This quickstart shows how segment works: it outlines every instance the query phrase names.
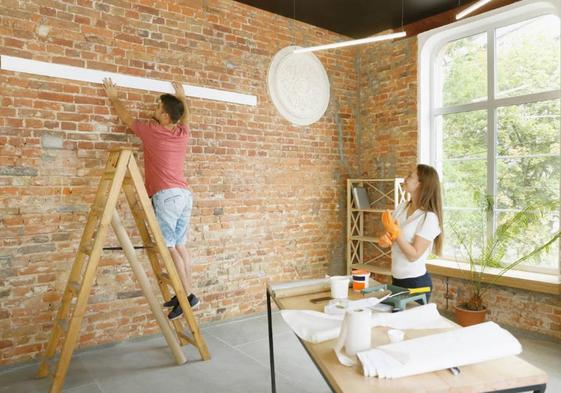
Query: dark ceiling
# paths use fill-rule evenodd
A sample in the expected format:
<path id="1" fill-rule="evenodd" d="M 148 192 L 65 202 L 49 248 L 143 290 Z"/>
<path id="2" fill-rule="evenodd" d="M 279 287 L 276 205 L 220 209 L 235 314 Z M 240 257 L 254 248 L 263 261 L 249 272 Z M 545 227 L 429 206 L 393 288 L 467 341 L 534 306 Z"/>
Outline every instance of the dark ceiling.
<path id="1" fill-rule="evenodd" d="M 402 0 L 236 0 L 239 2 L 280 15 L 294 19 L 354 38 L 362 38 L 388 29 L 401 27 L 402 21 Z M 449 10 L 458 7 L 459 3 L 463 6 L 474 1 L 472 0 L 403 0 L 403 23 L 406 25 Z"/>

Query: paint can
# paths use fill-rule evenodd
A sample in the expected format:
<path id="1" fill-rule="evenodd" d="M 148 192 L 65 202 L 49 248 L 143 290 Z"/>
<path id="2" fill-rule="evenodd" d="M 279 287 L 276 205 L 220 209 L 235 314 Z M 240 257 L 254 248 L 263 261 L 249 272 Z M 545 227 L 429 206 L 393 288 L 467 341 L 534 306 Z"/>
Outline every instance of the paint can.
<path id="1" fill-rule="evenodd" d="M 358 292 L 368 287 L 370 272 L 369 272 L 365 270 L 359 270 L 357 269 L 352 271 L 352 275 L 353 291 Z"/>

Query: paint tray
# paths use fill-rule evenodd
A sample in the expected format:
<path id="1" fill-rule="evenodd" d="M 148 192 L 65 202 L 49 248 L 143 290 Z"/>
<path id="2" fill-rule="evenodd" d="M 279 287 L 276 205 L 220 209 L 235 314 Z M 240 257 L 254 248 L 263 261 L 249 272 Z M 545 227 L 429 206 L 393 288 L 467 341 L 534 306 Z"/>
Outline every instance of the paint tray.
<path id="1" fill-rule="evenodd" d="M 422 302 L 422 304 L 426 304 L 427 302 L 425 293 L 417 294 L 413 294 L 403 293 L 403 294 L 391 297 L 390 297 L 381 303 L 386 304 L 393 306 L 394 311 L 401 311 L 405 310 L 408 303 L 417 301 L 418 300 Z M 408 289 L 398 286 L 390 284 L 380 284 L 367 288 L 362 291 L 363 294 L 366 294 L 377 291 L 383 291 L 390 290 L 392 294 L 396 294 L 404 291 L 408 291 Z"/>

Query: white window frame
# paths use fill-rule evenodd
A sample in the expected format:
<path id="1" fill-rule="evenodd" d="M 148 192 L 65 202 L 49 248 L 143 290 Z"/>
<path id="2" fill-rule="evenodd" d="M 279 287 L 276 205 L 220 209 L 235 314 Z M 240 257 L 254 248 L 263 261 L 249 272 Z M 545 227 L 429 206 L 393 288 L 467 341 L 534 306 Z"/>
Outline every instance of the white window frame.
<path id="1" fill-rule="evenodd" d="M 438 116 L 454 113 L 482 110 L 488 111 L 488 122 L 487 161 L 492 167 L 487 173 L 487 191 L 496 196 L 496 169 L 494 163 L 496 151 L 496 107 L 501 106 L 509 106 L 561 98 L 561 90 L 556 90 L 530 94 L 515 97 L 495 98 L 496 71 L 493 62 L 495 51 L 495 29 L 545 15 L 556 15 L 561 18 L 561 0 L 525 0 L 476 16 L 459 21 L 418 35 L 418 124 L 419 128 L 418 139 L 418 162 L 436 166 L 441 175 L 443 171 L 435 164 L 442 161 L 438 155 L 440 151 L 436 120 Z M 440 50 L 449 42 L 481 33 L 487 33 L 487 100 L 479 102 L 436 108 L 437 93 L 434 88 L 436 84 L 435 65 Z M 541 267 L 523 266 L 516 269 L 557 275 L 561 274 L 561 259 L 557 270 Z"/>

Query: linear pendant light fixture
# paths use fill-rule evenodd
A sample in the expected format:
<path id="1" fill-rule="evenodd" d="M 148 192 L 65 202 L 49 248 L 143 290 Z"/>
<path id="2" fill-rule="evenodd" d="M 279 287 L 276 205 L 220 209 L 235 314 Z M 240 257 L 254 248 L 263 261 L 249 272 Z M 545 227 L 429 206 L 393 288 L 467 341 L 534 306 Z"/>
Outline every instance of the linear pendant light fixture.
<path id="1" fill-rule="evenodd" d="M 406 36 L 406 31 L 401 32 L 381 35 L 368 37 L 360 39 L 353 40 L 335 43 L 316 46 L 305 48 L 301 48 L 294 50 L 294 54 L 301 53 L 310 52 L 338 48 L 369 43 L 399 38 Z"/>
<path id="2" fill-rule="evenodd" d="M 406 0 L 401 0 L 401 32 L 380 35 L 376 35 L 360 39 L 346 41 L 329 44 L 321 45 L 305 48 L 301 48 L 295 49 L 293 53 L 297 54 L 302 53 L 318 51 L 322 50 L 338 48 L 363 44 L 370 43 L 399 38 L 405 37 L 407 33 L 403 30 L 404 12 L 404 1 Z M 295 6 L 295 0 L 293 0 L 294 4 Z M 294 17 L 295 20 L 295 14 Z"/>
<path id="3" fill-rule="evenodd" d="M 456 20 L 458 20 L 470 14 L 476 10 L 482 7 L 488 3 L 492 1 L 493 0 L 480 0 L 460 12 L 456 15 Z"/>

